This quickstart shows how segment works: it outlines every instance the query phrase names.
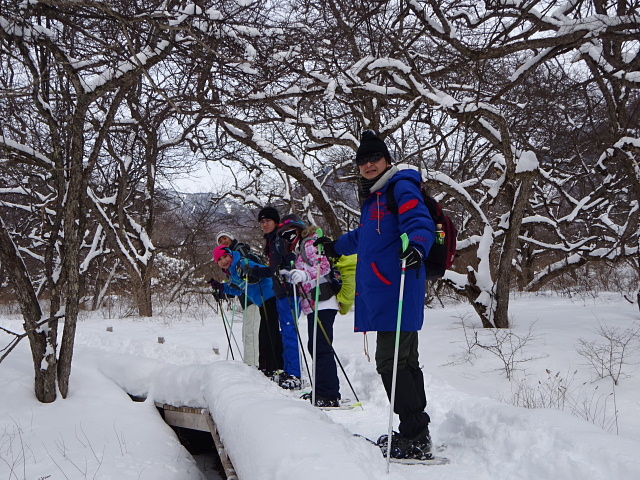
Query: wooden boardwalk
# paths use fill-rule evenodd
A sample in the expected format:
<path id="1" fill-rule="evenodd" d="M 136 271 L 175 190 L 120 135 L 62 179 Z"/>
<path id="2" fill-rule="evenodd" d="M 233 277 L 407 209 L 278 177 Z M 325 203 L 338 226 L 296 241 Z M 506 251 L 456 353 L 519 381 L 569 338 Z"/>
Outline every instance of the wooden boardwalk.
<path id="1" fill-rule="evenodd" d="M 204 408 L 182 407 L 177 407 L 156 402 L 155 404 L 158 409 L 162 411 L 163 417 L 166 423 L 171 426 L 179 427 L 194 430 L 208 432 L 211 434 L 221 462 L 227 480 L 239 480 L 228 454 L 222 443 L 218 430 L 209 410 Z"/>

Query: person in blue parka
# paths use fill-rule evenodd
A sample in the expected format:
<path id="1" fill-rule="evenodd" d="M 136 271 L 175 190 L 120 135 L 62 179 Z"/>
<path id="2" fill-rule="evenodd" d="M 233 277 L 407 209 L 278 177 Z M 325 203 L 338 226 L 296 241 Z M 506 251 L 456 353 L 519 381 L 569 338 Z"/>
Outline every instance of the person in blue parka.
<path id="1" fill-rule="evenodd" d="M 427 404 L 423 378 L 418 359 L 418 332 L 423 324 L 427 272 L 423 261 L 435 240 L 435 226 L 421 192 L 421 175 L 412 169 L 400 170 L 391 164 L 391 157 L 385 142 L 369 130 L 364 132 L 355 160 L 360 172 L 359 191 L 362 201 L 360 227 L 342 235 L 336 242 L 324 236 L 316 242 L 325 245 L 325 253 L 330 256 L 358 254 L 356 274 L 355 331 L 360 332 L 376 331 L 376 368 L 382 379 L 387 395 L 391 398 L 394 353 L 399 301 L 402 259 L 406 258 L 406 268 L 394 411 L 400 416 L 399 434 L 393 434 L 391 456 L 401 458 L 431 458 L 431 439 L 428 428 L 430 419 L 425 410 Z M 398 208 L 397 214 L 391 212 L 387 205 L 386 191 L 391 183 L 395 183 L 393 191 Z M 404 232 L 409 236 L 409 246 L 403 253 L 401 236 Z M 388 440 L 384 434 L 378 442 L 385 451 Z"/>
<path id="2" fill-rule="evenodd" d="M 217 282 L 212 287 L 229 295 L 240 296 L 246 292 L 249 300 L 259 307 L 261 320 L 260 322 L 258 348 L 259 369 L 266 375 L 270 377 L 277 371 L 283 368 L 283 350 L 282 339 L 279 329 L 278 313 L 273 288 L 273 283 L 270 278 L 256 279 L 249 277 L 247 286 L 247 277 L 243 272 L 243 264 L 247 263 L 252 266 L 259 265 L 251 260 L 243 257 L 239 252 L 231 250 L 228 246 L 220 245 L 214 251 L 214 259 L 218 265 L 228 277 L 229 282 L 224 284 Z"/>

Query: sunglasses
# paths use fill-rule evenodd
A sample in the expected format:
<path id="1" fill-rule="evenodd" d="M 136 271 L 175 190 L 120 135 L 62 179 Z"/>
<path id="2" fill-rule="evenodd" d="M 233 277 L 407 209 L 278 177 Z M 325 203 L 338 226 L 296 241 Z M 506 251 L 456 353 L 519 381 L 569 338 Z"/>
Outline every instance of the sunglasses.
<path id="1" fill-rule="evenodd" d="M 364 157 L 358 158 L 356 159 L 356 163 L 358 166 L 362 166 L 368 163 L 376 163 L 383 159 L 384 158 L 384 154 L 380 152 L 376 152 L 371 154 Z"/>

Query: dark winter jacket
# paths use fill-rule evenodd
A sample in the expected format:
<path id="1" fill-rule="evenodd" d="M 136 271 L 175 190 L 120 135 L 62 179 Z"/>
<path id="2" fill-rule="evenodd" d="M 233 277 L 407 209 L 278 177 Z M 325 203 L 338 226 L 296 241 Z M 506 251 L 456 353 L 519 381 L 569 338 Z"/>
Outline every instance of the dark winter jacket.
<path id="1" fill-rule="evenodd" d="M 392 331 L 396 330 L 399 300 L 401 268 L 400 254 L 402 242 L 399 235 L 406 232 L 411 244 L 420 250 L 425 259 L 435 239 L 435 225 L 424 202 L 420 189 L 421 179 L 419 172 L 408 169 L 396 172 L 385 184 L 376 188 L 363 203 L 360 226 L 339 238 L 335 246 L 337 253 L 344 255 L 359 254 L 356 276 L 355 331 Z M 424 301 L 426 285 L 426 269 L 423 265 L 419 270 L 406 270 L 401 331 L 416 331 L 421 329 L 424 316 Z M 396 216 L 387 207 L 386 190 L 391 183 L 395 183 L 394 192 L 399 212 Z"/>
<path id="2" fill-rule="evenodd" d="M 252 276 L 259 278 L 273 278 L 274 284 L 274 292 L 277 298 L 283 298 L 289 296 L 293 296 L 293 289 L 291 285 L 283 280 L 278 271 L 284 269 L 291 269 L 296 257 L 294 253 L 290 251 L 290 246 L 285 240 L 277 236 L 277 230 L 264 235 L 266 244 L 264 252 L 264 256 L 268 261 L 268 266 L 258 266 L 253 269 Z"/>
<path id="3" fill-rule="evenodd" d="M 236 296 L 244 295 L 246 287 L 246 278 L 243 273 L 240 263 L 245 261 L 244 257 L 238 252 L 232 251 L 233 260 L 231 266 L 225 273 L 228 277 L 230 283 L 225 283 L 224 288 L 225 293 Z M 249 299 L 258 306 L 262 306 L 263 302 L 270 299 L 274 296 L 273 286 L 273 282 L 271 278 L 262 278 L 259 282 L 251 283 L 251 276 L 247 292 Z M 260 267 L 260 265 L 249 259 L 249 265 L 253 267 Z"/>

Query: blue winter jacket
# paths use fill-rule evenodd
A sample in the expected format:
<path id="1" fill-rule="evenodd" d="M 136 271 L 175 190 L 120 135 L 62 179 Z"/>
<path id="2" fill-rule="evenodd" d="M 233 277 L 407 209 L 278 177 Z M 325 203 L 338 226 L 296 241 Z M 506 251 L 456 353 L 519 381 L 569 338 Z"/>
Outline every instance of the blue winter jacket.
<path id="1" fill-rule="evenodd" d="M 223 284 L 225 293 L 236 296 L 240 296 L 245 292 L 246 284 L 246 277 L 243 275 L 240 263 L 244 261 L 244 257 L 238 252 L 232 251 L 233 260 L 229 270 L 225 272 L 233 286 L 228 283 Z M 271 278 L 264 278 L 256 283 L 249 282 L 247 293 L 249 299 L 258 306 L 262 306 L 263 302 L 268 300 L 274 296 L 273 286 L 273 282 Z M 250 266 L 260 265 L 247 258 Z"/>
<path id="2" fill-rule="evenodd" d="M 335 246 L 337 252 L 342 255 L 359 254 L 356 275 L 355 331 L 396 331 L 400 289 L 401 266 L 400 255 L 402 243 L 400 237 L 401 233 L 407 233 L 411 245 L 417 247 L 425 259 L 435 239 L 435 226 L 420 191 L 421 179 L 419 172 L 409 169 L 396 172 L 382 188 L 372 193 L 364 202 L 361 213 L 361 222 L 359 227 L 341 236 Z M 419 270 L 406 270 L 401 327 L 401 331 L 416 331 L 421 329 L 424 317 L 424 303 L 427 273 L 424 264 Z M 398 207 L 397 215 L 388 210 L 386 192 L 391 183 L 395 183 L 394 192 Z"/>

